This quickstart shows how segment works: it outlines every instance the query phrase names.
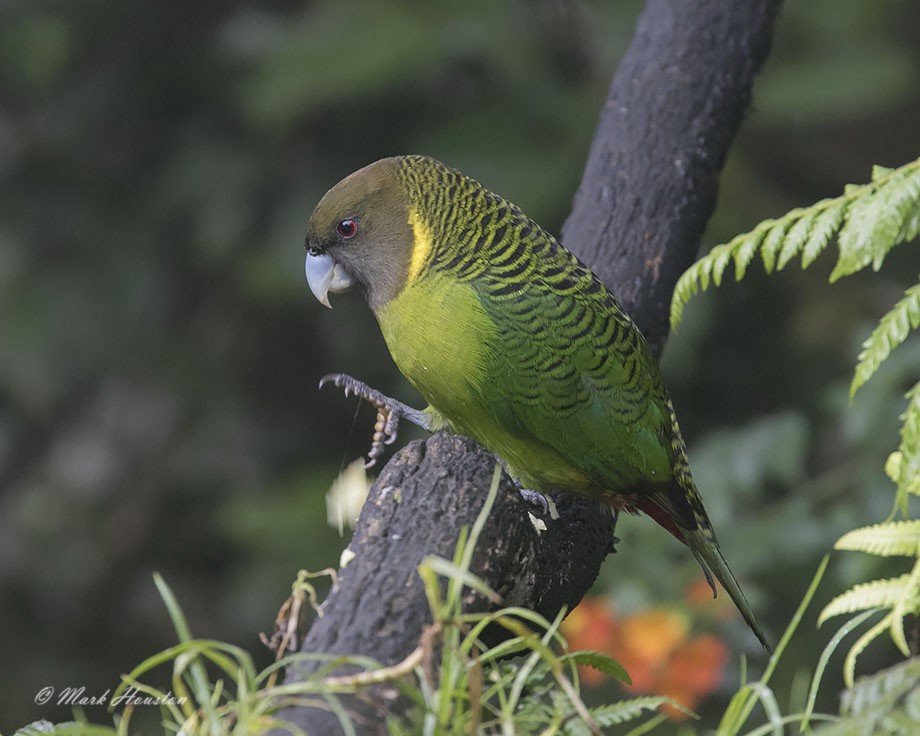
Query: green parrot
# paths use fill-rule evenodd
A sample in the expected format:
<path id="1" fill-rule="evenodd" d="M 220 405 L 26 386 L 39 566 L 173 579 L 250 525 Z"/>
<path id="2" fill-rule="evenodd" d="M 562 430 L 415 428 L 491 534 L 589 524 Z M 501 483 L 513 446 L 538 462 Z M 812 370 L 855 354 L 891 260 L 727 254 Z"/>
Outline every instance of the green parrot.
<path id="1" fill-rule="evenodd" d="M 722 553 L 690 471 L 682 436 L 657 364 L 642 334 L 602 282 L 558 241 L 516 207 L 467 176 L 431 158 L 414 155 L 382 159 L 344 178 L 321 199 L 310 218 L 306 239 L 306 278 L 315 297 L 329 307 L 328 294 L 361 287 L 398 368 L 430 404 L 425 410 L 412 409 L 341 373 L 323 378 L 373 403 L 379 412 L 370 459 L 372 463 L 395 437 L 398 420 L 403 417 L 431 431 L 443 429 L 471 437 L 503 460 L 509 472 L 526 488 L 542 493 L 554 489 L 595 497 L 620 510 L 648 515 L 688 547 L 702 567 L 715 595 L 714 573 L 764 647 L 771 649 Z"/>

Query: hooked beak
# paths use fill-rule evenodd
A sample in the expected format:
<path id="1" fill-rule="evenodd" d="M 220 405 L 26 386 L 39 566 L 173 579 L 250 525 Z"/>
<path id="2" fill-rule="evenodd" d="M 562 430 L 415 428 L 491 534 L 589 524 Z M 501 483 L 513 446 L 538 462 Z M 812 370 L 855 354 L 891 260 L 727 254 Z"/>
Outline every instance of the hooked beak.
<path id="1" fill-rule="evenodd" d="M 355 279 L 330 255 L 326 253 L 315 255 L 308 253 L 305 260 L 305 269 L 306 279 L 312 292 L 319 302 L 325 306 L 331 308 L 328 298 L 328 293 L 338 293 L 346 291 L 354 285 Z"/>

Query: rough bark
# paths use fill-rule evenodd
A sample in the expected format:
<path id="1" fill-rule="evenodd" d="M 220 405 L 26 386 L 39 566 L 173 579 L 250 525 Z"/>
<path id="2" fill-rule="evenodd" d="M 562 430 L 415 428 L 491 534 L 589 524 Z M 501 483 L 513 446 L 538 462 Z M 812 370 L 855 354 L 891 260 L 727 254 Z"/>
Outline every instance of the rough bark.
<path id="1" fill-rule="evenodd" d="M 750 101 L 754 77 L 768 54 L 780 0 L 711 0 L 688 2 L 677 0 L 650 0 L 638 23 L 631 45 L 617 67 L 570 215 L 562 229 L 562 241 L 610 285 L 656 352 L 660 354 L 667 336 L 669 299 L 679 275 L 694 261 L 700 237 L 716 203 L 719 176 L 729 148 Z"/>
<path id="2" fill-rule="evenodd" d="M 631 45 L 614 77 L 570 217 L 563 228 L 563 241 L 602 277 L 645 332 L 657 354 L 666 339 L 668 302 L 677 277 L 694 259 L 702 231 L 715 206 L 719 171 L 751 95 L 754 76 L 768 52 L 780 0 L 648 0 Z M 414 651 L 431 617 L 416 568 L 428 553 L 451 558 L 461 529 L 472 524 L 484 502 L 496 460 L 468 439 L 437 435 L 425 442 L 414 442 L 395 455 L 373 487 L 350 546 L 356 556 L 343 571 L 301 647 L 302 652 L 365 655 L 390 666 Z M 548 529 L 537 534 L 525 504 L 505 477 L 498 500 L 488 520 L 471 569 L 501 594 L 505 605 L 527 606 L 552 619 L 563 605 L 576 605 L 594 580 L 604 558 L 612 549 L 614 518 L 592 501 L 557 496 L 560 519 L 545 519 Z M 360 733 L 385 733 L 384 715 L 398 709 L 390 692 L 377 688 L 368 699 L 342 698 Z M 313 735 L 341 733 L 335 716 L 321 708 L 295 707 L 278 714 Z M 288 683 L 306 677 L 310 666 L 289 671 Z"/>
<path id="3" fill-rule="evenodd" d="M 418 567 L 428 554 L 452 560 L 461 528 L 473 526 L 490 487 L 496 463 L 495 457 L 467 438 L 440 433 L 425 441 L 412 441 L 387 464 L 371 490 L 349 547 L 355 558 L 340 572 L 338 585 L 323 604 L 324 616 L 313 621 L 300 651 L 335 655 L 362 654 L 389 665 L 400 661 L 418 645 L 422 632 L 432 621 Z M 539 510 L 525 502 L 513 482 L 504 474 L 496 501 L 476 547 L 470 569 L 488 581 L 506 605 L 520 605 L 553 618 L 563 606 L 574 607 L 592 583 L 604 558 L 613 549 L 613 523 L 609 511 L 598 503 L 586 503 L 561 494 L 553 495 L 560 519 L 545 521 L 547 529 L 540 532 L 527 514 Z M 359 733 L 377 733 L 387 715 L 395 711 L 396 688 L 372 688 L 365 697 L 346 700 Z M 335 714 L 319 709 L 302 709 L 281 714 L 314 735 L 340 733 Z M 464 601 L 465 611 L 485 611 L 489 605 L 481 596 L 469 594 Z M 288 681 L 300 679 L 321 662 L 288 674 Z M 357 668 L 346 666 L 335 669 L 337 675 L 353 673 Z M 491 640 L 496 643 L 501 632 L 493 630 Z"/>

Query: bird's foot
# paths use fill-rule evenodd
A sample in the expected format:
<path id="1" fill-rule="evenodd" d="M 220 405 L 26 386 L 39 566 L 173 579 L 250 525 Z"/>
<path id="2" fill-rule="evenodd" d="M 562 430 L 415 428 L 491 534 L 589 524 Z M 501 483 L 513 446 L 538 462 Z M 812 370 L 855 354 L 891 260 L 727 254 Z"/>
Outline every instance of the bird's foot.
<path id="1" fill-rule="evenodd" d="M 547 497 L 540 493 L 531 489 L 523 488 L 518 481 L 518 490 L 524 501 L 538 509 L 541 516 L 548 516 L 550 509 L 550 505 Z"/>
<path id="2" fill-rule="evenodd" d="M 430 418 L 425 412 L 413 408 L 387 396 L 364 383 L 346 374 L 327 374 L 320 379 L 319 388 L 331 383 L 343 389 L 346 397 L 354 395 L 368 402 L 377 409 L 377 414 L 371 446 L 365 468 L 371 468 L 383 454 L 386 446 L 392 444 L 397 438 L 399 421 L 404 418 L 428 431 L 432 429 Z"/>
<path id="3" fill-rule="evenodd" d="M 559 513 L 551 497 L 534 490 L 530 489 L 524 487 L 522 482 L 510 471 L 506 462 L 500 456 L 495 455 L 496 458 L 515 485 L 520 495 L 525 502 L 539 510 L 541 516 L 550 518 L 555 520 L 559 518 Z"/>

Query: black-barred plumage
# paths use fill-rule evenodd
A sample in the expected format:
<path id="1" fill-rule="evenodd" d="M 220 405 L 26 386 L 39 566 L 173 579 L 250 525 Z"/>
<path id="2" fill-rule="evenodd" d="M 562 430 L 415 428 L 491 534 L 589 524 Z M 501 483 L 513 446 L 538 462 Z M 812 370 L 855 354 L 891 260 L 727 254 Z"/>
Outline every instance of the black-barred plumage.
<path id="1" fill-rule="evenodd" d="M 724 560 L 692 476 L 673 407 L 655 361 L 642 335 L 608 290 L 586 266 L 518 208 L 466 176 L 428 157 L 407 156 L 385 159 L 351 175 L 327 193 L 312 215 L 308 235 L 308 278 L 320 299 L 357 281 L 364 288 L 397 366 L 430 402 L 428 426 L 446 426 L 473 437 L 500 456 L 525 486 L 538 490 L 559 489 L 598 497 L 621 509 L 645 512 L 687 545 L 707 572 L 717 575 L 759 639 L 768 646 L 747 601 Z"/>

